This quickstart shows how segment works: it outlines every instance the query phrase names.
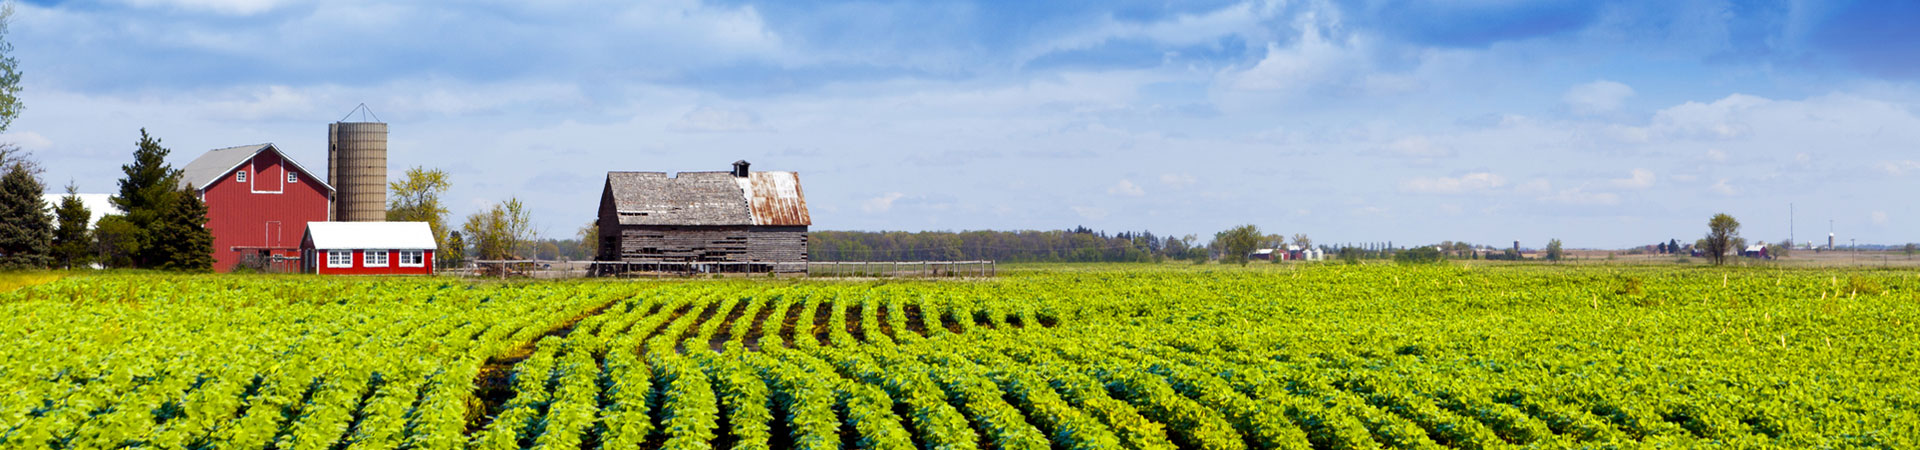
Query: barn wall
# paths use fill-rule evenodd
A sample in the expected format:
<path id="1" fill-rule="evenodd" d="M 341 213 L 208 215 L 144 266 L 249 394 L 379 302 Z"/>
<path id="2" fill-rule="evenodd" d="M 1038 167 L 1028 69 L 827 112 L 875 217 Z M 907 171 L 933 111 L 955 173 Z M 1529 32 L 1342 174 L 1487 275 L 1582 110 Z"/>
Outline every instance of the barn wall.
<path id="1" fill-rule="evenodd" d="M 619 260 L 629 261 L 700 262 L 794 262 L 805 261 L 807 257 L 807 227 L 711 226 L 625 226 L 618 229 Z"/>
<path id="2" fill-rule="evenodd" d="M 258 153 L 253 159 L 214 181 L 201 192 L 208 211 L 207 228 L 213 237 L 214 271 L 230 272 L 239 261 L 242 253 L 232 247 L 271 247 L 287 249 L 272 253 L 296 258 L 300 253 L 291 249 L 297 247 L 308 222 L 327 221 L 329 202 L 326 190 L 313 174 L 299 173 L 298 183 L 284 183 L 286 171 L 298 171 L 273 151 Z M 234 172 L 249 171 L 248 182 L 236 182 Z"/>

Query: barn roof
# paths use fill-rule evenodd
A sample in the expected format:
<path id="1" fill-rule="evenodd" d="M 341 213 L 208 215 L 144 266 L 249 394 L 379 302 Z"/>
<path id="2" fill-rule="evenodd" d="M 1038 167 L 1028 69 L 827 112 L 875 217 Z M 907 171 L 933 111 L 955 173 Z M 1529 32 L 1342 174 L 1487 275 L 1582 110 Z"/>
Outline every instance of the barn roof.
<path id="1" fill-rule="evenodd" d="M 311 242 L 314 249 L 366 249 L 419 250 L 434 249 L 438 246 L 427 222 L 309 222 L 302 242 Z"/>
<path id="2" fill-rule="evenodd" d="M 724 226 L 729 225 L 806 226 L 811 224 L 797 173 L 792 172 L 750 172 L 747 177 L 737 177 L 728 172 L 681 172 L 670 178 L 664 172 L 608 172 L 606 188 L 621 225 L 689 225 Z"/>
<path id="3" fill-rule="evenodd" d="M 194 189 L 202 191 L 219 179 L 225 176 L 259 153 L 271 150 L 280 156 L 283 160 L 313 181 L 319 184 L 329 192 L 333 192 L 334 188 L 328 184 L 315 173 L 304 168 L 271 143 L 264 143 L 211 150 L 195 159 L 182 169 L 179 187 L 193 186 Z"/>

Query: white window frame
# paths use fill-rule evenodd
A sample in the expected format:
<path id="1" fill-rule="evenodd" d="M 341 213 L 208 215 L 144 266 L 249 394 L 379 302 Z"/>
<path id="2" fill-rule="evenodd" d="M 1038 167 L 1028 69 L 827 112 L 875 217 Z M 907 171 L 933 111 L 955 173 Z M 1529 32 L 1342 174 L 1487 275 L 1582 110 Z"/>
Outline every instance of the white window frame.
<path id="1" fill-rule="evenodd" d="M 246 170 L 235 171 L 236 177 L 234 182 L 243 183 L 248 182 L 248 171 Z"/>
<path id="2" fill-rule="evenodd" d="M 323 250 L 327 257 L 326 268 L 349 268 L 353 267 L 353 255 L 351 250 Z"/>
<path id="3" fill-rule="evenodd" d="M 291 184 L 298 184 L 298 177 L 297 172 L 291 170 L 287 170 L 286 183 Z"/>
<path id="4" fill-rule="evenodd" d="M 388 250 L 382 249 L 364 249 L 362 259 L 362 267 L 372 268 L 389 266 L 389 259 Z"/>
<path id="5" fill-rule="evenodd" d="M 398 250 L 399 255 L 398 267 L 424 267 L 424 250 Z"/>

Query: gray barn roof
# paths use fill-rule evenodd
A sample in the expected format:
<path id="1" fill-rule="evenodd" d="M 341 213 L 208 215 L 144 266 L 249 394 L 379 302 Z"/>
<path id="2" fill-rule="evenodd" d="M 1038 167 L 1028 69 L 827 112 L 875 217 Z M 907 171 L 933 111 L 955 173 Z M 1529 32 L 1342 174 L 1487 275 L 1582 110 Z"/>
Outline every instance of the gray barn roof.
<path id="1" fill-rule="evenodd" d="M 184 188 L 190 185 L 197 191 L 203 191 L 214 182 L 230 173 L 240 165 L 261 152 L 271 150 L 280 156 L 282 160 L 302 173 L 312 181 L 319 184 L 329 192 L 333 192 L 334 188 L 327 184 L 318 174 L 308 170 L 277 149 L 272 143 L 259 144 L 231 147 L 212 150 L 198 157 L 183 168 L 179 187 Z"/>
<path id="2" fill-rule="evenodd" d="M 670 178 L 664 172 L 608 172 L 606 188 L 620 225 L 678 225 L 719 226 L 730 225 L 807 226 L 810 222 L 797 174 L 792 172 L 751 172 L 748 177 L 736 177 L 728 172 L 681 172 Z"/>

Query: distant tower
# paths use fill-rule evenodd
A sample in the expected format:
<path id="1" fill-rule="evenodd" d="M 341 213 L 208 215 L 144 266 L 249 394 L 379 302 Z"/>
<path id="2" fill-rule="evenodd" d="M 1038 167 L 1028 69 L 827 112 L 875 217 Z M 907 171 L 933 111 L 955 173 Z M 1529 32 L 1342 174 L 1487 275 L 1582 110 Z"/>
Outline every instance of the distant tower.
<path id="1" fill-rule="evenodd" d="M 337 190 L 332 221 L 372 222 L 384 221 L 386 217 L 387 153 L 388 125 L 380 120 L 362 103 L 342 121 L 329 124 L 328 145 L 328 181 Z M 356 112 L 361 113 L 361 122 L 347 122 Z M 370 115 L 373 121 L 366 121 Z"/>

